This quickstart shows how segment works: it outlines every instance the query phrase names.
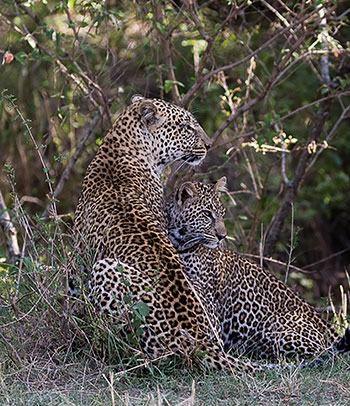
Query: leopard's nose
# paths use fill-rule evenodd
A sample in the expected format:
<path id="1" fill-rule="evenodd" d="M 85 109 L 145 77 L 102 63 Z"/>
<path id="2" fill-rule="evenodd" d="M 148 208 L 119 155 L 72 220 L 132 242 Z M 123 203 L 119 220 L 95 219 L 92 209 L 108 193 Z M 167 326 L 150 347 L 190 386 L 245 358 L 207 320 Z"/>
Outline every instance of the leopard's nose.
<path id="1" fill-rule="evenodd" d="M 226 238 L 227 234 L 226 232 L 224 233 L 217 233 L 217 237 L 219 241 L 224 240 L 222 239 Z"/>

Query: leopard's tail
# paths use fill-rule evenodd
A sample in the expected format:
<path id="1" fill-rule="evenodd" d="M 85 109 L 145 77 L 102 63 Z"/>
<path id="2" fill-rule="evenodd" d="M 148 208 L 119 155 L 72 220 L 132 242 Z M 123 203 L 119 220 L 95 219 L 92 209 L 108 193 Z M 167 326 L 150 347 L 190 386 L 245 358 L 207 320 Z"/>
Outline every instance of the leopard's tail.
<path id="1" fill-rule="evenodd" d="M 345 331 L 344 335 L 335 343 L 334 347 L 337 352 L 342 353 L 350 351 L 350 324 L 347 329 Z"/>

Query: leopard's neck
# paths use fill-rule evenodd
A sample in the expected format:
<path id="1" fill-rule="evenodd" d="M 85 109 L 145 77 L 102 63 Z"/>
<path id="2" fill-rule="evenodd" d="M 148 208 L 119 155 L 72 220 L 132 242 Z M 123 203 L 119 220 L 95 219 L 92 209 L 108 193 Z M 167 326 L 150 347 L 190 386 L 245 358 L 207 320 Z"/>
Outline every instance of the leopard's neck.
<path id="1" fill-rule="evenodd" d="M 121 136 L 119 142 L 115 141 L 119 134 L 108 134 L 92 162 L 87 171 L 88 176 L 84 183 L 89 184 L 90 180 L 94 182 L 94 187 L 83 187 L 84 200 L 87 201 L 93 197 L 92 194 L 99 196 L 103 195 L 107 191 L 112 190 L 116 192 L 116 198 L 124 204 L 130 201 L 137 201 L 140 205 L 140 210 L 143 210 L 152 216 L 152 221 L 165 231 L 166 227 L 165 204 L 163 196 L 163 189 L 160 176 L 160 169 L 151 153 L 145 153 L 143 146 L 134 141 L 129 145 Z"/>

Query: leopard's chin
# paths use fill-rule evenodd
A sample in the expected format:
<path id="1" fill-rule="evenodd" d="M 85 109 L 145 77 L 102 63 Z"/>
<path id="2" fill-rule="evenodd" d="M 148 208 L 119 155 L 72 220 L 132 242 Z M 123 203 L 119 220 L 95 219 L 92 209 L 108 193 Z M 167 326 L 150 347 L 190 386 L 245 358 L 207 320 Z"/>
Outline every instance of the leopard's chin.
<path id="1" fill-rule="evenodd" d="M 215 249 L 219 247 L 220 246 L 220 242 L 218 239 L 217 241 L 213 240 L 211 241 L 207 241 L 202 243 L 202 245 L 206 247 L 206 248 Z"/>

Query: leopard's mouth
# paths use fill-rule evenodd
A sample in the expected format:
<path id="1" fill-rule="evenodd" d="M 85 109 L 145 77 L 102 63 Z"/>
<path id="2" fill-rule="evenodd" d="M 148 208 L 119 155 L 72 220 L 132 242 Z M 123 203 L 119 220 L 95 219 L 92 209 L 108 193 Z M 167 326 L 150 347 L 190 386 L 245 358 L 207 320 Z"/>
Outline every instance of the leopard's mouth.
<path id="1" fill-rule="evenodd" d="M 206 155 L 206 151 L 205 151 L 201 150 L 203 151 L 193 152 L 187 154 L 182 158 L 185 162 L 192 166 L 196 166 L 200 164 L 205 157 Z"/>
<path id="2" fill-rule="evenodd" d="M 214 249 L 218 248 L 221 244 L 219 243 L 222 243 L 218 240 L 214 241 L 216 240 L 206 240 L 202 242 L 202 245 L 206 247 L 207 248 Z"/>
<path id="3" fill-rule="evenodd" d="M 211 249 L 215 249 L 219 247 L 224 245 L 224 238 L 219 238 L 216 236 L 208 234 L 204 234 L 202 237 L 201 244 L 202 245 L 206 247 Z"/>

